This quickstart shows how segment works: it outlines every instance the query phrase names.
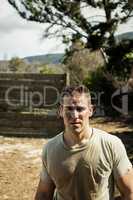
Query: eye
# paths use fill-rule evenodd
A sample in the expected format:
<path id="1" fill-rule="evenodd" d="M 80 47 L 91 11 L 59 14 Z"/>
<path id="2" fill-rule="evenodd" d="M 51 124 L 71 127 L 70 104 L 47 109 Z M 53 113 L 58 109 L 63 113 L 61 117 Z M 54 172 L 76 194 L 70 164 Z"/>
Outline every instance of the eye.
<path id="1" fill-rule="evenodd" d="M 78 112 L 81 112 L 85 110 L 85 107 L 79 106 L 77 106 L 76 109 Z"/>
<path id="2" fill-rule="evenodd" d="M 65 108 L 69 111 L 73 111 L 75 108 L 72 106 L 68 106 Z"/>
<path id="3" fill-rule="evenodd" d="M 68 106 L 67 105 L 66 110 L 71 112 L 72 111 L 76 110 L 77 112 L 81 112 L 85 110 L 85 107 L 79 106 Z"/>

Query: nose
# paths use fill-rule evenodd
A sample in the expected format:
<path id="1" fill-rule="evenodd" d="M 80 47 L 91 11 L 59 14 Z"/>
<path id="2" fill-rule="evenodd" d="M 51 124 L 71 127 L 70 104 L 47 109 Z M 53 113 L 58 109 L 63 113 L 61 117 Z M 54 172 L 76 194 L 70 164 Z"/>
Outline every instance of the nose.
<path id="1" fill-rule="evenodd" d="M 78 114 L 79 115 L 76 109 L 74 109 L 71 113 L 71 117 L 74 119 L 78 118 Z"/>

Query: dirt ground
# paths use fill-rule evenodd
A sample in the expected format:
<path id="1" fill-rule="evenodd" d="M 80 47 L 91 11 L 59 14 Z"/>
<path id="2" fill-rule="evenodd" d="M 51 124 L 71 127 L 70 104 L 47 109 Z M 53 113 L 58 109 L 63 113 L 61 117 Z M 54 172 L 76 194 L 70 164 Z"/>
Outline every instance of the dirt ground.
<path id="1" fill-rule="evenodd" d="M 0 200 L 30 200 L 34 199 L 34 196 L 36 188 L 39 178 L 39 174 L 41 167 L 41 156 L 42 148 L 43 144 L 47 141 L 45 139 L 41 139 L 21 138 L 17 138 L 1 137 L 0 140 Z"/>
<path id="2" fill-rule="evenodd" d="M 39 174 L 41 167 L 41 157 L 42 147 L 47 141 L 47 139 L 37 138 L 24 138 L 6 137 L 0 136 L 0 200 L 33 200 L 38 182 L 39 178 Z M 131 136 L 132 131 L 132 127 L 128 126 L 121 122 L 106 122 L 100 119 L 96 119 L 91 121 L 91 124 L 94 126 L 110 132 L 117 132 L 121 133 L 125 131 L 129 131 Z M 133 140 L 131 141 L 130 139 L 130 150 L 132 153 L 133 147 Z"/>

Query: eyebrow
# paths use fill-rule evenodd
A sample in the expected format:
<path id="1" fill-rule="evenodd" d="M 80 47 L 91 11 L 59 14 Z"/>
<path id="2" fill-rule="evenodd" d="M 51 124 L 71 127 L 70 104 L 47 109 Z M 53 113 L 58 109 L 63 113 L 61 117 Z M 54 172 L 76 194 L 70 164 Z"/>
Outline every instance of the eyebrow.
<path id="1" fill-rule="evenodd" d="M 66 106 L 64 107 L 70 110 L 74 110 L 75 109 L 79 111 L 83 110 L 87 107 L 83 106 Z"/>

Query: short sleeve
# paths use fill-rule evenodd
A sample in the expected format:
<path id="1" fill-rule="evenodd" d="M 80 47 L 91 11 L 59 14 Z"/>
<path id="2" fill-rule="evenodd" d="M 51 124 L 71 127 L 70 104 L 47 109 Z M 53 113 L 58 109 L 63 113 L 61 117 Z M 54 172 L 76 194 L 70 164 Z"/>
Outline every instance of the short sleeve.
<path id="1" fill-rule="evenodd" d="M 42 181 L 47 179 L 51 179 L 48 173 L 47 168 L 47 147 L 46 146 L 48 145 L 45 145 L 42 152 L 42 167 L 40 175 L 40 178 Z"/>
<path id="2" fill-rule="evenodd" d="M 124 175 L 128 170 L 132 168 L 132 165 L 127 155 L 127 153 L 124 145 L 120 139 L 118 138 L 116 138 L 114 143 L 113 146 L 113 166 L 114 178 L 116 179 L 120 176 Z"/>

